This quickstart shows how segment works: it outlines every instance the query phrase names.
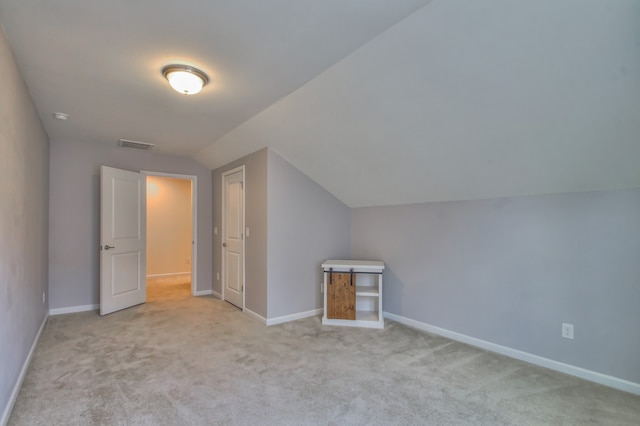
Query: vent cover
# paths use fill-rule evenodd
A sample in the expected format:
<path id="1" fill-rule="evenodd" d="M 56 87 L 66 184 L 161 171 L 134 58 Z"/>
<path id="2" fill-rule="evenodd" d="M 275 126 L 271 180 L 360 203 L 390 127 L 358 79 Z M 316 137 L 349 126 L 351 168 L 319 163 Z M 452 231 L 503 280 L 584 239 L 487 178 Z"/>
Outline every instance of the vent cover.
<path id="1" fill-rule="evenodd" d="M 146 150 L 146 151 L 151 150 L 154 146 L 154 144 L 149 143 L 130 140 L 124 139 L 120 139 L 118 143 L 119 146 L 127 148 L 131 148 L 135 149 Z"/>

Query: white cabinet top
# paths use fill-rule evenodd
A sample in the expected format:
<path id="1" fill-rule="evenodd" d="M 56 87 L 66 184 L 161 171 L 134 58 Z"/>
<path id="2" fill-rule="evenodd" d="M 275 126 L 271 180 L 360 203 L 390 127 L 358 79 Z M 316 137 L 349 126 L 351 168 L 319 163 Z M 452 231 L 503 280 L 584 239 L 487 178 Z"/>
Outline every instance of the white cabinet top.
<path id="1" fill-rule="evenodd" d="M 322 265 L 323 269 L 327 270 L 331 268 L 338 270 L 348 270 L 353 269 L 359 271 L 366 272 L 364 271 L 378 272 L 382 271 L 385 267 L 384 262 L 380 261 L 358 260 L 326 260 Z"/>

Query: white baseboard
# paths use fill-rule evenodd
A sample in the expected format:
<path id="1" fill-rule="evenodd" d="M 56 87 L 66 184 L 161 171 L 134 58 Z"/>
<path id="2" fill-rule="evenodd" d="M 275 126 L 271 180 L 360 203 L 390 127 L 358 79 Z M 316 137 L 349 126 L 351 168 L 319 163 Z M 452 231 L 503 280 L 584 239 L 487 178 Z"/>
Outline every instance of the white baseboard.
<path id="1" fill-rule="evenodd" d="M 168 273 L 160 274 L 152 274 L 146 275 L 146 278 L 152 278 L 167 277 L 176 276 L 187 275 L 191 275 L 191 272 L 189 271 L 185 272 Z"/>
<path id="2" fill-rule="evenodd" d="M 195 291 L 194 293 L 194 296 L 201 296 L 210 295 L 212 294 L 212 290 L 203 290 L 199 291 Z"/>
<path id="3" fill-rule="evenodd" d="M 282 316 L 268 319 L 250 310 L 245 308 L 243 312 L 257 320 L 264 325 L 269 326 L 283 323 L 305 318 L 313 316 L 319 315 L 323 312 L 322 308 L 312 310 L 289 315 Z"/>
<path id="4" fill-rule="evenodd" d="M 47 314 L 44 318 L 39 329 L 28 354 L 23 364 L 19 377 L 15 384 L 9 400 L 0 419 L 0 425 L 6 425 L 9 419 L 10 414 L 15 403 L 29 366 L 34 352 L 40 338 L 41 334 L 48 319 L 49 315 Z"/>
<path id="5" fill-rule="evenodd" d="M 222 295 L 218 292 L 212 290 L 212 293 L 211 294 L 215 297 L 219 299 L 222 299 Z"/>
<path id="6" fill-rule="evenodd" d="M 383 312 L 384 317 L 402 324 L 445 337 L 464 343 L 513 358 L 587 380 L 630 393 L 640 395 L 640 384 L 560 362 L 479 339 L 411 319 L 387 312 Z"/>
<path id="7" fill-rule="evenodd" d="M 76 306 L 61 308 L 50 309 L 49 314 L 53 316 L 56 315 L 81 312 L 98 310 L 100 306 L 99 304 L 94 304 L 90 305 L 86 305 Z"/>
<path id="8" fill-rule="evenodd" d="M 266 325 L 269 326 L 288 322 L 319 315 L 323 313 L 323 308 L 315 309 L 303 312 L 272 318 L 266 320 Z"/>
<path id="9" fill-rule="evenodd" d="M 256 313 L 246 308 L 243 311 L 244 313 L 253 318 L 257 320 L 263 324 L 263 325 L 267 325 L 267 319 Z"/>

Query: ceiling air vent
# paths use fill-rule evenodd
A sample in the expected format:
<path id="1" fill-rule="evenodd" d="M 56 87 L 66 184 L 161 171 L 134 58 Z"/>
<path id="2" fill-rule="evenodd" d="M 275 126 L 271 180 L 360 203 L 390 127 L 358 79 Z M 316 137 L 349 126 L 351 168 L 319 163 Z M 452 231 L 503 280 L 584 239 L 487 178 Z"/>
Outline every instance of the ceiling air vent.
<path id="1" fill-rule="evenodd" d="M 135 149 L 146 150 L 146 151 L 151 150 L 154 146 L 154 144 L 149 143 L 130 140 L 124 139 L 120 139 L 118 143 L 119 146 L 127 148 L 131 148 Z"/>

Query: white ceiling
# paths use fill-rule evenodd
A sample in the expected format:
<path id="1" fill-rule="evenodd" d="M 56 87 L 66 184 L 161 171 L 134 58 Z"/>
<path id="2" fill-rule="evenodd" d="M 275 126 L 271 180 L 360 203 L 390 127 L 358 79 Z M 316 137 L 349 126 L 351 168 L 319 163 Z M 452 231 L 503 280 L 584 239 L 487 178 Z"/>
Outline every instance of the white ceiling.
<path id="1" fill-rule="evenodd" d="M 191 155 L 307 82 L 373 37 L 429 1 L 422 0 L 105 0 L 0 0 L 0 18 L 21 70 L 51 139 L 114 144 L 122 137 L 156 144 L 156 150 L 179 155 Z M 182 96 L 172 91 L 161 73 L 162 67 L 172 63 L 185 63 L 203 69 L 212 81 L 198 96 Z M 54 121 L 52 114 L 59 111 L 70 114 L 69 122 Z"/>
<path id="2" fill-rule="evenodd" d="M 302 1 L 268 0 L 220 1 L 48 1 L 0 0 L 0 18 L 51 139 L 114 144 L 120 137 L 156 143 L 158 151 L 191 156 L 213 168 L 268 146 L 351 207 L 640 187 L 640 2 L 633 0 L 566 0 Z M 159 72 L 163 65 L 172 62 L 186 62 L 207 70 L 213 82 L 199 95 L 187 98 L 171 91 Z M 51 114 L 60 110 L 72 116 L 68 122 L 55 121 Z"/>

